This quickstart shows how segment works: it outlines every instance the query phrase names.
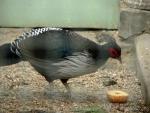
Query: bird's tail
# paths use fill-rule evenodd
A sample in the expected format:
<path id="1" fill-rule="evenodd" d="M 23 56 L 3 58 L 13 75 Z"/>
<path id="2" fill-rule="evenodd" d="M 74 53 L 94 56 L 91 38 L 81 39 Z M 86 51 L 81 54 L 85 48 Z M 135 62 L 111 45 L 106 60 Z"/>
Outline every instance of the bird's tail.
<path id="1" fill-rule="evenodd" d="M 11 65 L 17 63 L 21 61 L 21 58 L 17 55 L 11 51 L 10 46 L 11 48 L 11 44 L 9 43 L 5 44 L 0 46 L 0 66 L 4 66 Z"/>

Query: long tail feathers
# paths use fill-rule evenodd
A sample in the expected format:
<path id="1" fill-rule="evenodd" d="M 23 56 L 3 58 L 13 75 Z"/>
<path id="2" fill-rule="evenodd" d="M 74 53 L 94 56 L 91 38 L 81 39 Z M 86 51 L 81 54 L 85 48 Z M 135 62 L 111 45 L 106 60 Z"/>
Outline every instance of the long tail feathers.
<path id="1" fill-rule="evenodd" d="M 9 43 L 5 44 L 0 46 L 0 66 L 5 66 L 15 64 L 21 61 L 20 57 L 12 52 L 10 49 L 11 44 Z"/>

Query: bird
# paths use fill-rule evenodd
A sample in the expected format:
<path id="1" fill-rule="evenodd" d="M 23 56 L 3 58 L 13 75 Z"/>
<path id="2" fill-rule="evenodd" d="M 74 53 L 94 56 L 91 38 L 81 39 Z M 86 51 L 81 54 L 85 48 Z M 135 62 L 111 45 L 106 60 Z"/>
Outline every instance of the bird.
<path id="1" fill-rule="evenodd" d="M 109 58 L 117 59 L 117 60 L 121 61 L 121 49 L 114 38 L 111 36 L 107 34 L 102 34 L 98 35 L 95 37 L 98 41 L 98 43 L 95 42 L 89 39 L 78 34 L 72 30 L 60 28 L 53 28 L 46 27 L 42 28 L 35 28 L 28 32 L 23 33 L 22 35 L 17 37 L 15 40 L 10 43 L 7 43 L 0 46 L 0 66 L 3 66 L 15 64 L 22 61 L 28 61 L 35 69 L 38 72 L 50 83 L 54 81 L 59 79 L 66 88 L 68 91 L 70 88 L 67 82 L 68 82 L 69 79 L 87 74 L 89 74 L 97 71 L 99 67 L 100 67 L 106 63 Z"/>

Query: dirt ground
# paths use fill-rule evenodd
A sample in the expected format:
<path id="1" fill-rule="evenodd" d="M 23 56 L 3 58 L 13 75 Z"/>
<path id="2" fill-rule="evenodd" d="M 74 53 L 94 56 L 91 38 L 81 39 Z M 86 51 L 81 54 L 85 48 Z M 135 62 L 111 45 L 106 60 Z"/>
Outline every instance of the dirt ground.
<path id="1" fill-rule="evenodd" d="M 117 31 L 109 31 L 108 33 L 112 35 L 117 39 L 123 50 L 122 55 L 123 63 L 121 64 L 115 60 L 109 59 L 105 66 L 101 67 L 97 72 L 87 75 L 75 78 L 69 80 L 69 84 L 71 88 L 71 98 L 67 96 L 67 92 L 65 88 L 59 80 L 57 80 L 50 84 L 37 72 L 32 68 L 28 62 L 21 62 L 17 64 L 12 65 L 3 67 L 0 67 L 0 113 L 104 113 L 104 111 L 107 113 L 149 113 L 150 111 L 148 107 L 144 106 L 143 98 L 142 96 L 140 87 L 141 87 L 140 81 L 137 79 L 136 74 L 134 50 L 134 46 L 133 45 L 132 40 L 127 42 L 125 41 L 120 41 L 117 35 Z M 122 104 L 118 104 L 110 103 L 107 99 L 106 92 L 113 89 L 120 89 L 129 93 L 129 98 L 127 103 Z M 12 29 L 0 28 L 0 45 L 13 40 L 18 36 L 24 31 L 28 31 L 28 29 Z M 102 31 L 83 31 L 78 33 L 95 41 L 94 36 Z M 116 82 L 116 85 L 106 85 L 107 82 L 112 80 Z"/>

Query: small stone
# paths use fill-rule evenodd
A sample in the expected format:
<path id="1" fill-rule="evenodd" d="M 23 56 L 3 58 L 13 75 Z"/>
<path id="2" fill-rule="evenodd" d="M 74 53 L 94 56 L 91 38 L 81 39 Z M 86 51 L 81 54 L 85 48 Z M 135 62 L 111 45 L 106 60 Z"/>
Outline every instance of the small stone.
<path id="1" fill-rule="evenodd" d="M 103 85 L 105 86 L 109 86 L 117 84 L 117 81 L 111 78 L 107 78 L 109 79 L 104 80 Z"/>
<path id="2" fill-rule="evenodd" d="M 137 82 L 136 81 L 137 85 L 141 86 L 141 82 Z"/>
<path id="3" fill-rule="evenodd" d="M 124 107 L 120 107 L 116 110 L 123 112 L 125 111 Z"/>

